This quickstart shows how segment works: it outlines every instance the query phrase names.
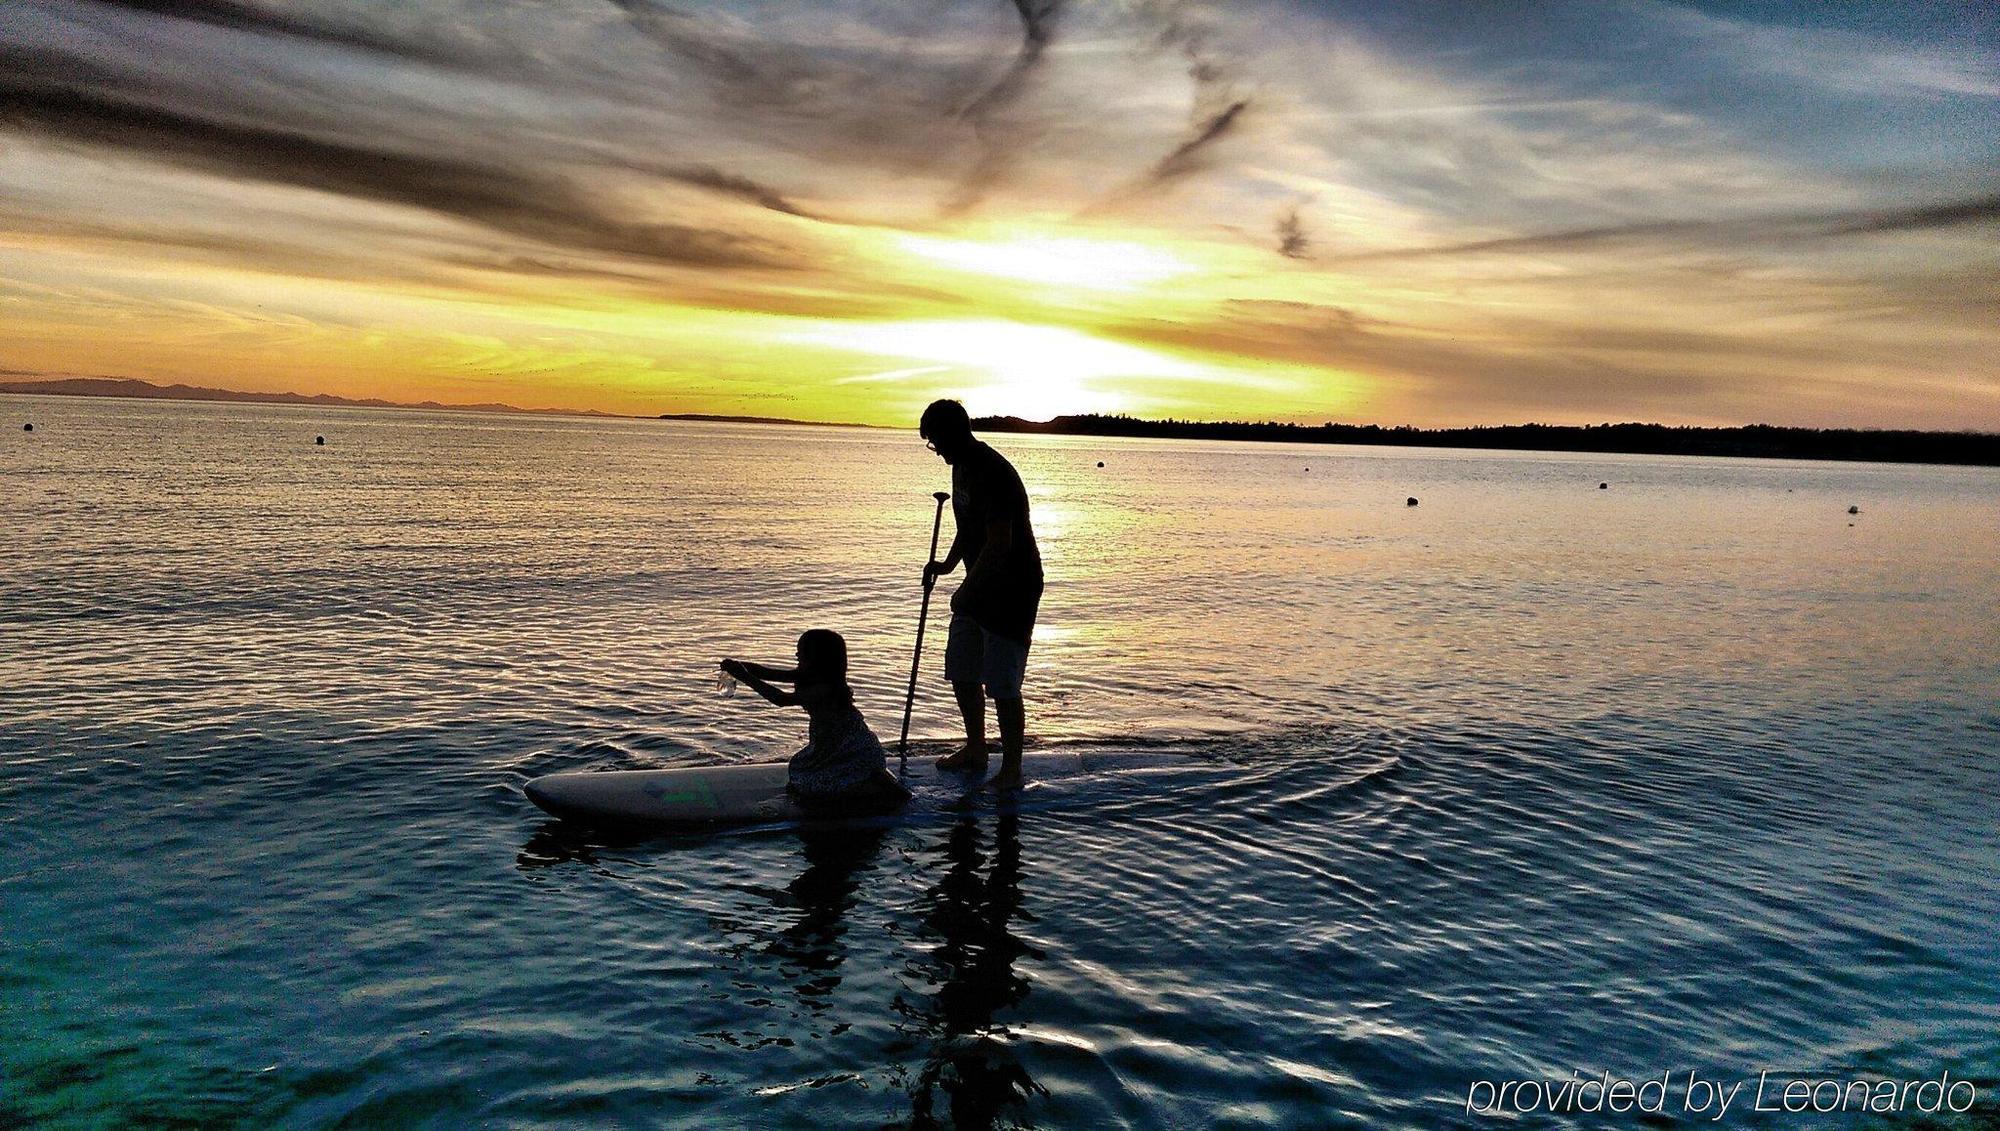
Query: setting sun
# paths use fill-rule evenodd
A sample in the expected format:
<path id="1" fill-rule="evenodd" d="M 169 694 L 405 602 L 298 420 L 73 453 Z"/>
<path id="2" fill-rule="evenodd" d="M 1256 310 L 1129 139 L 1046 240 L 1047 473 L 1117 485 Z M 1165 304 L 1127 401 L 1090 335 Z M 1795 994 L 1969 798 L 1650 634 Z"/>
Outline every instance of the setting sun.
<path id="1" fill-rule="evenodd" d="M 1215 377 L 1210 368 L 1137 346 L 1101 339 L 1079 330 L 992 320 L 942 320 L 861 324 L 831 324 L 789 336 L 797 344 L 838 348 L 885 362 L 892 367 L 836 379 L 839 384 L 889 383 L 920 377 L 950 389 L 975 415 L 1004 414 L 1042 420 L 1059 414 L 1118 412 L 1131 406 L 1126 391 L 1150 379 L 1196 381 Z"/>

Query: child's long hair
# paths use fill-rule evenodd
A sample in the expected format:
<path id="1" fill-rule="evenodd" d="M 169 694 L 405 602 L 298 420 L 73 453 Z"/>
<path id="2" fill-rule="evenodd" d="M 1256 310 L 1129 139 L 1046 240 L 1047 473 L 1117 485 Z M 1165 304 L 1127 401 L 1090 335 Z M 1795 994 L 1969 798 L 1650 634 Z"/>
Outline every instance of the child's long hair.
<path id="1" fill-rule="evenodd" d="M 846 642 L 839 633 L 825 629 L 811 629 L 802 634 L 797 645 L 800 662 L 800 682 L 825 683 L 833 686 L 843 701 L 852 703 L 852 691 L 847 682 L 848 658 Z"/>

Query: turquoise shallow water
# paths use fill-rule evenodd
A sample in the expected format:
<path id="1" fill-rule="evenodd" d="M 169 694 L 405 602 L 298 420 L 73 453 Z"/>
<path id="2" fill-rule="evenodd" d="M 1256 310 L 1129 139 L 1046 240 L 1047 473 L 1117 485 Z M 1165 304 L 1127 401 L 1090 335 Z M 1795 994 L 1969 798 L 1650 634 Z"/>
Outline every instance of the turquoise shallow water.
<path id="1" fill-rule="evenodd" d="M 1464 1108 L 1475 1081 L 1584 1074 L 1972 1078 L 1989 1122 L 2000 1065 L 2000 808 L 2000 474 L 1981 469 L 996 437 L 1030 482 L 1051 580 L 1031 670 L 1031 729 L 1046 742 L 1182 755 L 1180 766 L 1039 785 L 1013 813 L 990 803 L 853 837 L 757 832 L 629 843 L 567 833 L 524 802 L 520 784 L 548 771 L 781 759 L 799 742 L 804 719 L 712 691 L 716 655 L 783 658 L 797 630 L 823 624 L 849 635 L 862 709 L 893 734 L 939 464 L 910 433 L 7 397 L 0 437 L 0 902 L 0 1125 L 533 1126 L 617 1125 L 1500 1126 Z M 1736 1112 L 1732 1126 L 1853 1125 L 1851 1117 Z M 927 678 L 916 733 L 949 734 L 948 698 Z"/>

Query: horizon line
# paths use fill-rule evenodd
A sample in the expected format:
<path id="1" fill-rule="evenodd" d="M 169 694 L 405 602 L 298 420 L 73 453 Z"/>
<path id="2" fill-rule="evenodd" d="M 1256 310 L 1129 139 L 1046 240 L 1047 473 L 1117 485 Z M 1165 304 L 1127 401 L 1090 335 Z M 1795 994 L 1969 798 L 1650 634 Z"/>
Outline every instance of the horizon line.
<path id="1" fill-rule="evenodd" d="M 596 409 L 547 407 L 531 408 L 500 402 L 461 403 L 392 401 L 379 398 L 354 398 L 325 393 L 271 392 L 175 383 L 164 385 L 138 378 L 114 377 L 44 377 L 0 382 L 0 394 L 62 396 L 111 399 L 189 401 L 201 403 L 258 403 L 304 407 L 357 408 L 560 416 L 590 419 L 651 420 L 720 423 L 748 423 L 894 430 L 898 425 L 711 412 L 619 413 Z M 990 414 L 973 418 L 975 422 L 1010 422 L 1019 426 L 1048 427 L 1060 421 L 1104 420 L 1156 426 L 1266 428 L 1310 430 L 1348 429 L 1441 434 L 1529 428 L 1576 429 L 1639 427 L 1704 431 L 1729 431 L 1764 428 L 1829 433 L 1895 433 L 1930 436 L 2000 438 L 2000 433 L 1975 429 L 1931 429 L 1904 427 L 1833 427 L 1779 424 L 1761 421 L 1725 425 L 1606 420 L 1587 424 L 1558 424 L 1536 421 L 1435 426 L 1327 421 L 1309 423 L 1299 421 L 1154 417 L 1094 412 L 1058 414 L 1040 421 L 1011 414 Z M 124 386 L 125 392 L 90 386 Z M 177 391 L 214 396 L 171 395 Z"/>

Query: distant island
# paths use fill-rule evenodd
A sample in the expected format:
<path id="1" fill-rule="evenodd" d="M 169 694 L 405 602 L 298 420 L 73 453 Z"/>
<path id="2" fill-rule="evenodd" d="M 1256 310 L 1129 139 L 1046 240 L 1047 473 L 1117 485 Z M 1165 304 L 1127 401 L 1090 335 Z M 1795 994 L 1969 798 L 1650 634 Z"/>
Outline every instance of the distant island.
<path id="1" fill-rule="evenodd" d="M 1151 420 L 1121 415 L 1062 415 L 1043 423 L 1010 416 L 976 417 L 974 428 L 989 432 L 1327 444 L 1864 461 L 2000 466 L 2000 434 L 1907 430 L 1818 429 L 1774 426 L 1703 427 L 1629 423 L 1576 426 L 1533 424 L 1435 429 L 1400 426 Z M 684 422 L 876 428 L 883 426 L 757 416 L 684 413 L 639 418 L 588 410 L 530 409 L 499 403 L 470 404 L 410 403 L 320 395 L 247 392 L 176 384 L 163 386 L 137 379 L 67 378 L 0 383 L 0 393 L 59 395 L 576 416 L 609 419 L 657 419 Z"/>
<path id="2" fill-rule="evenodd" d="M 335 407 L 355 407 L 489 412 L 619 418 L 612 414 L 586 410 L 530 409 L 500 403 L 448 404 L 432 401 L 409 403 L 370 398 L 360 399 L 321 394 L 311 395 L 287 392 L 251 392 L 176 384 L 163 386 L 136 379 L 104 378 L 64 378 L 0 383 L 0 394 L 52 395 L 281 404 Z"/>
<path id="3" fill-rule="evenodd" d="M 666 414 L 651 417 L 557 408 L 525 408 L 502 403 L 449 404 L 434 401 L 398 402 L 374 398 L 349 398 L 326 394 L 309 395 L 290 392 L 252 392 L 182 384 L 160 385 L 137 379 L 93 377 L 0 382 L 0 394 L 51 395 L 324 406 L 575 416 L 608 419 L 654 419 L 698 422 L 875 428 L 879 425 L 851 424 L 757 416 L 690 413 Z"/>
<path id="4" fill-rule="evenodd" d="M 1217 423 L 1090 414 L 1058 417 L 1042 423 L 1009 416 L 977 418 L 974 429 L 992 432 L 1358 445 L 1419 446 L 1486 449 L 1958 464 L 2000 466 L 2000 434 L 1898 430 L 1812 429 L 1757 424 L 1739 427 L 1702 427 L 1631 423 L 1572 426 L 1533 424 L 1436 429 L 1343 424 Z"/>

